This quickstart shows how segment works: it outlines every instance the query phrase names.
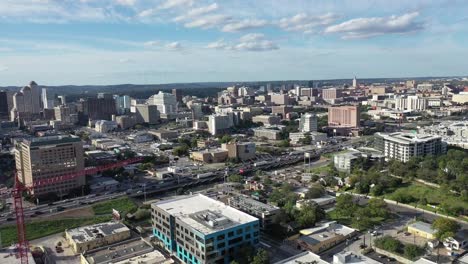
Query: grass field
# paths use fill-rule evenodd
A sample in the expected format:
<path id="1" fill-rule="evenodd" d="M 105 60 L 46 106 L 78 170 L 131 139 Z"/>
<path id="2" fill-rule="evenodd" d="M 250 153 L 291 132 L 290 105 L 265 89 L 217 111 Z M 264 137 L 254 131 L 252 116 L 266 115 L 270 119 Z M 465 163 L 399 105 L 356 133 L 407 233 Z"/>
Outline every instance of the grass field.
<path id="1" fill-rule="evenodd" d="M 31 240 L 54 234 L 62 232 L 66 229 L 76 228 L 80 226 L 93 224 L 108 221 L 112 218 L 109 216 L 96 216 L 98 217 L 84 218 L 66 219 L 54 220 L 36 221 L 26 224 L 27 235 L 27 239 Z M 6 226 L 0 227 L 0 232 L 2 241 L 2 245 L 7 246 L 17 242 L 17 232 L 16 225 L 10 225 Z"/>
<path id="2" fill-rule="evenodd" d="M 425 185 L 418 183 L 412 183 L 408 185 L 397 189 L 393 192 L 384 195 L 385 198 L 393 200 L 397 200 L 402 194 L 411 200 L 408 204 L 416 206 L 432 211 L 439 211 L 445 207 L 454 208 L 463 208 L 464 210 L 468 210 L 468 202 L 463 201 L 461 198 L 450 192 L 440 188 L 436 188 Z M 421 200 L 427 201 L 427 204 L 421 204 Z M 440 208 L 439 210 L 428 205 L 432 205 Z"/>
<path id="3" fill-rule="evenodd" d="M 116 209 L 116 210 L 120 211 L 122 216 L 126 215 L 128 212 L 133 211 L 137 209 L 137 205 L 131 200 L 127 197 L 122 197 L 124 198 L 121 198 L 104 202 L 98 203 L 92 206 L 93 210 L 96 215 L 105 215 L 112 214 L 112 209 Z"/>

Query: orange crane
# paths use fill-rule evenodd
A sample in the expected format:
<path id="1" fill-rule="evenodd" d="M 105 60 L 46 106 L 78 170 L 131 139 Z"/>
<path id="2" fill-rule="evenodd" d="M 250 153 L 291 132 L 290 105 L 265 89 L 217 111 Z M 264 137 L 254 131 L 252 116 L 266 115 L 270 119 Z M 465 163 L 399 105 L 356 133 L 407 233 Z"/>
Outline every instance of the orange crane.
<path id="1" fill-rule="evenodd" d="M 17 256 L 20 260 L 20 264 L 28 264 L 28 259 L 29 243 L 26 237 L 26 231 L 24 219 L 24 213 L 22 201 L 22 195 L 24 191 L 30 191 L 35 188 L 57 183 L 76 178 L 94 174 L 107 170 L 122 167 L 134 163 L 141 162 L 144 157 L 137 157 L 105 165 L 92 167 L 88 167 L 81 171 L 54 177 L 38 180 L 29 185 L 25 185 L 19 180 L 18 173 L 15 174 L 15 185 L 12 193 L 14 209 L 16 220 L 18 241 L 17 248 Z"/>

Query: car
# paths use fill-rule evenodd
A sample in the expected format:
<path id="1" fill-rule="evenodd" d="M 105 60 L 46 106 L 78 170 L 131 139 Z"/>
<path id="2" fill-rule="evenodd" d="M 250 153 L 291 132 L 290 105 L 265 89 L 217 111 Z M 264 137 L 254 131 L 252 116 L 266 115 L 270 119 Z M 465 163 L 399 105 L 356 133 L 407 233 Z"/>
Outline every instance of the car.
<path id="1" fill-rule="evenodd" d="M 65 209 L 66 208 L 62 206 L 58 206 L 57 209 L 57 211 L 64 211 Z"/>
<path id="2" fill-rule="evenodd" d="M 35 211 L 34 214 L 38 215 L 42 215 L 44 213 L 41 211 Z"/>
<path id="3" fill-rule="evenodd" d="M 5 219 L 7 220 L 5 221 L 13 221 L 15 219 L 11 217 L 9 217 Z"/>

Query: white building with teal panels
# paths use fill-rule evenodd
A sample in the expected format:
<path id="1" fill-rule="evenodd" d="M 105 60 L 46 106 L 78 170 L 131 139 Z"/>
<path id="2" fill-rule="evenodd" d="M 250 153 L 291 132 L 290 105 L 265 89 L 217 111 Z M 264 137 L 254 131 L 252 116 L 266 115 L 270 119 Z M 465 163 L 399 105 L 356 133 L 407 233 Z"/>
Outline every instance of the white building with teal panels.
<path id="1" fill-rule="evenodd" d="M 215 263 L 230 263 L 236 251 L 240 246 L 248 244 L 254 246 L 258 245 L 259 239 L 259 220 L 256 218 L 208 197 L 198 194 L 199 195 L 186 196 L 170 200 L 152 204 L 153 233 L 167 251 L 177 256 L 182 262 L 190 264 Z"/>

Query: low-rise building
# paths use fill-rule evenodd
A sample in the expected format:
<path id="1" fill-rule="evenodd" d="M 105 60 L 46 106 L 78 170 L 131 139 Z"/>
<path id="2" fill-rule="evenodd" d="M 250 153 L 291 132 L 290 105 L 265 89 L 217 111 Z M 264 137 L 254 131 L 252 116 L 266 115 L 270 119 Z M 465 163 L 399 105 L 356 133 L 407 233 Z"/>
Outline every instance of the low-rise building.
<path id="1" fill-rule="evenodd" d="M 259 115 L 252 117 L 252 122 L 255 123 L 261 123 L 266 126 L 277 125 L 279 125 L 281 121 L 281 117 L 280 116 L 272 115 Z"/>
<path id="2" fill-rule="evenodd" d="M 354 252 L 343 251 L 343 252 L 338 253 L 333 256 L 333 264 L 348 264 L 346 263 L 355 264 L 380 264 L 381 262 L 372 259 L 366 256 L 359 254 L 359 255 Z"/>
<path id="3" fill-rule="evenodd" d="M 164 255 L 160 252 L 156 250 L 146 241 L 140 238 L 135 238 L 118 243 L 105 247 L 88 251 L 80 256 L 81 258 L 81 264 L 137 264 L 145 263 L 146 264 L 171 264 L 175 261 Z"/>
<path id="4" fill-rule="evenodd" d="M 131 234 L 130 229 L 122 223 L 114 222 L 105 222 L 107 223 L 102 223 L 88 226 L 65 230 L 65 237 L 68 242 L 75 253 L 81 253 L 100 247 L 119 242 L 130 238 Z"/>
<path id="5" fill-rule="evenodd" d="M 269 140 L 277 140 L 281 139 L 281 129 L 280 129 L 276 126 L 272 127 L 261 127 L 253 129 L 254 133 L 254 136 L 258 138 L 266 138 Z"/>
<path id="6" fill-rule="evenodd" d="M 228 157 L 228 151 L 223 149 L 204 149 L 206 150 L 190 152 L 190 155 L 193 160 L 202 162 L 207 163 L 215 163 L 224 162 Z"/>
<path id="7" fill-rule="evenodd" d="M 309 251 L 305 251 L 305 252 L 300 253 L 289 258 L 280 261 L 273 264 L 299 264 L 303 263 L 304 264 L 308 263 L 313 264 L 329 264 L 329 262 L 327 262 L 321 259 L 320 256 L 313 253 Z"/>
<path id="8" fill-rule="evenodd" d="M 139 132 L 141 133 L 130 134 L 132 135 L 127 136 L 127 139 L 135 143 L 142 143 L 149 142 L 153 141 L 153 135 L 143 132 Z"/>
<path id="9" fill-rule="evenodd" d="M 314 253 L 319 253 L 324 251 L 342 242 L 351 237 L 356 233 L 355 229 L 339 224 L 335 220 L 330 222 L 324 223 L 317 227 L 301 230 L 299 237 L 295 238 L 293 236 L 293 243 L 299 248 L 303 250 L 308 250 Z"/>
<path id="10" fill-rule="evenodd" d="M 328 138 L 326 133 L 314 132 L 295 132 L 289 134 L 289 138 L 291 142 L 291 144 L 297 144 L 299 143 L 301 139 L 305 139 L 308 135 L 311 139 L 311 144 L 315 144 L 325 142 L 329 139 Z"/>
<path id="11" fill-rule="evenodd" d="M 428 239 L 435 239 L 436 230 L 433 229 L 430 224 L 423 222 L 418 221 L 408 225 L 407 229 L 409 233 Z"/>
<path id="12" fill-rule="evenodd" d="M 242 161 L 246 160 L 253 159 L 256 157 L 256 147 L 255 143 L 249 142 L 230 142 L 232 143 L 228 143 L 222 144 L 222 149 L 227 150 L 228 152 L 228 157 L 238 159 Z"/>
<path id="13" fill-rule="evenodd" d="M 256 217 L 260 220 L 260 228 L 264 229 L 270 225 L 274 216 L 281 211 L 278 207 L 260 202 L 248 197 L 239 195 L 240 196 L 233 196 L 228 199 L 228 205 Z"/>
<path id="14" fill-rule="evenodd" d="M 376 151 L 376 149 L 373 153 L 372 151 L 364 152 L 358 150 L 352 149 L 351 148 L 348 152 L 336 154 L 333 159 L 334 159 L 334 164 L 335 168 L 339 171 L 346 172 L 351 172 L 356 161 L 360 158 L 366 159 L 367 161 L 372 162 L 380 161 L 384 159 L 384 156 Z"/>
<path id="15" fill-rule="evenodd" d="M 103 133 L 107 133 L 116 130 L 118 127 L 117 123 L 114 121 L 102 120 L 100 120 L 95 122 L 95 130 L 98 132 Z"/>
<path id="16" fill-rule="evenodd" d="M 157 137 L 158 140 L 162 141 L 166 141 L 170 140 L 175 139 L 179 136 L 178 135 L 177 131 L 165 130 L 151 130 L 147 132 Z"/>

